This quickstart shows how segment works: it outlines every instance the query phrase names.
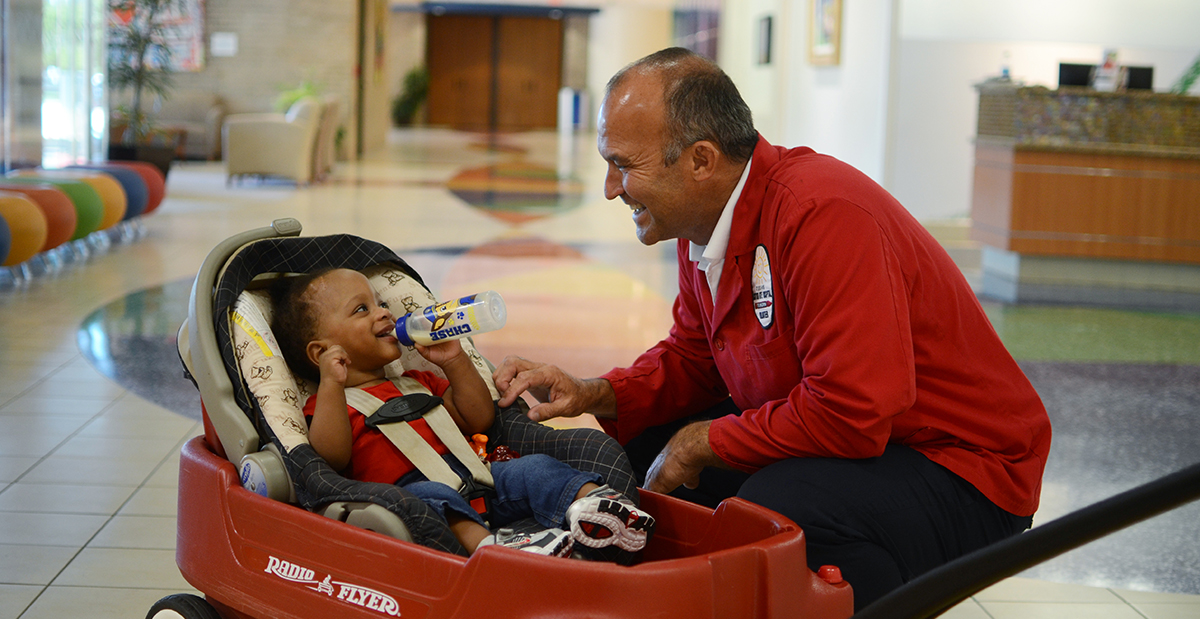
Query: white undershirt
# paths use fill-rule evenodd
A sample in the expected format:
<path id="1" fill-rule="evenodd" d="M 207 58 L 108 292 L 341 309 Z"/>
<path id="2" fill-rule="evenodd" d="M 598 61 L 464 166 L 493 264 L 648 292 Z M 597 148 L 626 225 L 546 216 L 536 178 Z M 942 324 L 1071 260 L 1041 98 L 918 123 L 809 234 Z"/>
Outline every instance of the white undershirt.
<path id="1" fill-rule="evenodd" d="M 724 207 L 707 245 L 701 246 L 689 242 L 689 259 L 697 264 L 698 269 L 705 272 L 711 295 L 715 305 L 716 295 L 730 235 L 734 210 L 749 174 L 752 162 L 748 161 L 738 182 Z"/>

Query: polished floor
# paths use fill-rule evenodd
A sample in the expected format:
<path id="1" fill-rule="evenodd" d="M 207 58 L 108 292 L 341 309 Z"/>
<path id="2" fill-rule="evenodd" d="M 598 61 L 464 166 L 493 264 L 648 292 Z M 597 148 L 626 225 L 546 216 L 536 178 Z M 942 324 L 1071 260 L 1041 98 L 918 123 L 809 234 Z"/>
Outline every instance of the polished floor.
<path id="1" fill-rule="evenodd" d="M 483 353 L 495 361 L 510 353 L 551 361 L 584 376 L 628 362 L 666 332 L 675 287 L 671 247 L 643 247 L 635 240 L 625 206 L 606 202 L 600 194 L 603 167 L 587 136 L 576 142 L 570 179 L 557 180 L 560 163 L 553 134 L 505 135 L 492 143 L 472 134 L 427 130 L 395 134 L 388 149 L 355 164 L 341 164 L 328 182 L 303 189 L 279 183 L 225 185 L 220 164 L 182 163 L 172 171 L 167 202 L 145 221 L 146 236 L 16 286 L 0 287 L 0 618 L 139 617 L 164 594 L 191 590 L 173 564 L 178 454 L 180 443 L 199 433 L 197 397 L 173 355 L 175 333 L 184 317 L 192 277 L 209 248 L 225 237 L 285 216 L 301 220 L 306 234 L 353 233 L 386 243 L 407 259 L 441 297 L 495 288 L 505 296 L 510 316 L 507 328 L 476 338 Z M 988 303 L 989 316 L 1051 410 L 1056 432 L 1037 524 L 1199 460 L 1196 414 L 1200 409 L 1200 316 L 1061 307 L 1005 307 Z M 1167 619 L 1200 616 L 1200 507 L 1192 505 L 1111 536 L 981 592 L 949 613 L 956 618 L 1074 617 Z M 936 222 L 930 227 L 950 245 L 959 242 L 955 223 Z"/>

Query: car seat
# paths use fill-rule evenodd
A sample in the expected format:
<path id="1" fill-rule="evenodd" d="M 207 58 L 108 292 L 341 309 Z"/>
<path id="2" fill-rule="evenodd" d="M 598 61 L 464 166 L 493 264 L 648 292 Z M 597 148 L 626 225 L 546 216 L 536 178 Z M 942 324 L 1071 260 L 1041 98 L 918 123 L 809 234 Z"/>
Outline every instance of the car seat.
<path id="1" fill-rule="evenodd" d="M 212 329 L 232 390 L 236 410 L 223 404 L 208 408 L 208 417 L 227 456 L 240 464 L 243 486 L 267 497 L 293 502 L 324 515 L 394 537 L 462 555 L 466 554 L 441 518 L 407 491 L 392 485 L 354 481 L 338 475 L 310 448 L 302 406 L 317 386 L 309 381 L 296 379 L 287 366 L 270 331 L 271 301 L 265 287 L 274 278 L 333 266 L 362 270 L 383 301 L 407 312 L 437 302 L 418 274 L 393 252 L 379 243 L 347 235 L 301 238 L 286 235 L 240 246 L 227 258 L 215 280 Z M 520 454 L 546 453 L 580 470 L 599 473 L 609 485 L 637 501 L 635 476 L 623 451 L 612 438 L 594 429 L 555 430 L 528 420 L 519 404 L 500 410 L 489 436 L 489 445 L 505 444 Z M 442 373 L 410 347 L 387 370 L 389 376 L 399 376 L 406 368 Z M 496 400 L 499 396 L 491 379 L 491 367 L 466 339 L 462 343 Z M 243 428 L 242 419 L 253 420 L 252 428 Z M 537 525 L 531 520 L 516 527 Z M 196 333 L 208 326 L 196 324 Z"/>

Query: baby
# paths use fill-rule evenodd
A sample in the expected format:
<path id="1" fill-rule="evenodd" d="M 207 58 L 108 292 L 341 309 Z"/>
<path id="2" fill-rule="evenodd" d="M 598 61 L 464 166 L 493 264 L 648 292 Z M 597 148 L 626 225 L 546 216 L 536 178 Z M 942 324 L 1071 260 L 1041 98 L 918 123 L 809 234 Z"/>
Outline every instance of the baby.
<path id="1" fill-rule="evenodd" d="M 491 464 L 495 492 L 489 511 L 491 527 L 501 527 L 530 516 L 547 529 L 532 535 L 513 534 L 511 529 L 489 530 L 479 512 L 455 488 L 427 479 L 381 431 L 366 425 L 367 417 L 347 404 L 346 389 L 356 387 L 384 401 L 405 395 L 385 375 L 385 367 L 402 355 L 394 333 L 395 319 L 360 272 L 337 268 L 280 280 L 272 292 L 276 310 L 271 327 L 294 374 L 318 382 L 318 390 L 305 405 L 311 446 L 334 469 L 355 480 L 397 484 L 418 497 L 444 518 L 453 534 L 468 552 L 493 543 L 539 554 L 613 560 L 627 564 L 653 534 L 654 518 L 602 482 L 598 474 L 581 472 L 547 455 L 534 454 Z M 467 436 L 486 432 L 496 420 L 494 404 L 485 382 L 457 340 L 416 347 L 419 354 L 442 369 L 446 379 L 427 372 L 409 371 L 404 373 L 440 398 L 459 430 Z M 463 479 L 470 474 L 421 418 L 409 423 Z"/>

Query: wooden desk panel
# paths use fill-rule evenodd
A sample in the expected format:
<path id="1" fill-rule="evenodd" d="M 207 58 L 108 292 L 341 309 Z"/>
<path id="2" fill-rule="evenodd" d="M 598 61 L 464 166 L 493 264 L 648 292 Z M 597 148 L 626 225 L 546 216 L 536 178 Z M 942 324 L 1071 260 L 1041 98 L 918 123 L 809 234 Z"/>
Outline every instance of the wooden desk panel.
<path id="1" fill-rule="evenodd" d="M 1115 258 L 1200 263 L 1200 159 L 1077 153 L 1013 146 L 981 140 L 977 145 L 973 208 L 974 238 L 994 246 L 1025 254 Z"/>

